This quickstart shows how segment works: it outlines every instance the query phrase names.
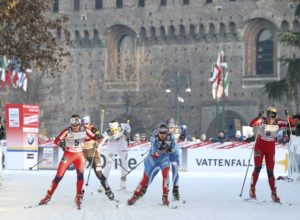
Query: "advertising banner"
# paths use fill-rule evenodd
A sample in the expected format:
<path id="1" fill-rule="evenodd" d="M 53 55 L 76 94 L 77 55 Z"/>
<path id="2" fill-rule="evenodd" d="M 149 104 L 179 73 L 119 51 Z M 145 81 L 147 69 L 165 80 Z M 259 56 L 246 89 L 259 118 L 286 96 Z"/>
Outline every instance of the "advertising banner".
<path id="1" fill-rule="evenodd" d="M 32 166 L 36 164 L 37 160 L 38 142 L 38 126 L 39 106 L 32 105 L 16 104 L 5 104 L 6 120 L 6 126 L 7 148 L 7 169 L 27 169 Z"/>

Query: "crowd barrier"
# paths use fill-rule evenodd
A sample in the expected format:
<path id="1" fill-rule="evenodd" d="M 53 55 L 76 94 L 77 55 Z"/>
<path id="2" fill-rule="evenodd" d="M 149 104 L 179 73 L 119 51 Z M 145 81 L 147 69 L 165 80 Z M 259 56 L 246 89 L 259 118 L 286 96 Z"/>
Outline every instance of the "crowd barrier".
<path id="1" fill-rule="evenodd" d="M 289 159 L 288 158 L 289 162 L 288 174 L 289 178 L 294 179 L 292 180 L 300 181 L 300 137 L 292 135 L 291 135 L 288 149 Z"/>
<path id="2" fill-rule="evenodd" d="M 196 142 L 186 142 L 180 142 L 180 170 L 185 171 L 219 172 L 225 173 L 227 172 L 244 173 L 248 165 L 249 158 L 254 146 L 254 142 L 250 143 L 244 142 L 233 142 L 217 143 L 194 141 Z M 283 145 L 281 144 L 276 144 L 275 170 L 274 171 L 276 175 L 288 175 L 292 166 L 294 176 L 299 171 L 299 153 L 294 153 L 296 150 L 288 150 L 288 144 Z M 44 160 L 38 165 L 38 169 L 56 169 L 56 168 L 63 153 L 60 148 L 55 147 L 53 143 L 48 141 L 39 144 L 39 155 L 38 160 Z M 150 142 L 143 142 L 137 141 L 131 143 L 128 149 L 128 165 L 129 169 L 133 168 L 148 155 L 144 154 L 150 149 Z M 106 164 L 106 149 L 107 145 L 104 145 L 101 149 L 101 164 L 104 168 Z M 118 155 L 115 155 L 115 160 L 114 169 L 121 169 L 117 164 L 119 161 Z M 253 166 L 253 158 L 250 159 L 250 170 Z M 300 150 L 297 147 L 298 142 L 293 144 L 294 148 Z M 140 170 L 144 168 L 142 164 L 136 170 Z M 297 168 L 296 165 L 291 165 L 291 162 L 296 164 L 297 162 L 298 166 Z M 300 138 L 299 140 L 299 147 L 300 145 Z"/>

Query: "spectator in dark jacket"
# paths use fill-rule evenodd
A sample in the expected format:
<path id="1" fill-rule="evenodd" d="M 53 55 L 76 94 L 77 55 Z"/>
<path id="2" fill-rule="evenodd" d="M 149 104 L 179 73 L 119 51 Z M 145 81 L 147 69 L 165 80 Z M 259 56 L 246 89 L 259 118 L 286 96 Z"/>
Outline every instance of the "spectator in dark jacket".
<path id="1" fill-rule="evenodd" d="M 224 131 L 222 129 L 220 132 L 219 130 L 218 136 L 212 139 L 211 142 L 218 142 L 223 143 L 229 141 L 229 140 L 226 136 Z"/>
<path id="2" fill-rule="evenodd" d="M 5 129 L 2 123 L 2 120 L 0 120 L 0 140 L 4 139 L 5 137 Z"/>

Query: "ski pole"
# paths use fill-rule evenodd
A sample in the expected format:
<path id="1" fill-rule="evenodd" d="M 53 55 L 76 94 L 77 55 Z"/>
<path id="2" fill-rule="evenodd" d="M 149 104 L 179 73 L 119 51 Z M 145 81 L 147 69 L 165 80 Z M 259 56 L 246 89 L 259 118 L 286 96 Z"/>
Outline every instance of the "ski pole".
<path id="1" fill-rule="evenodd" d="M 48 155 L 48 156 L 37 162 L 34 166 L 30 167 L 29 166 L 29 170 L 31 170 L 39 164 L 41 163 L 51 155 Z"/>
<path id="2" fill-rule="evenodd" d="M 134 170 L 142 163 L 150 156 L 150 154 L 141 161 L 133 168 L 129 171 L 123 176 L 122 177 L 122 178 L 127 176 L 129 174 Z"/>
<path id="3" fill-rule="evenodd" d="M 128 173 L 129 171 L 121 165 L 121 163 L 116 162 L 117 165 Z M 148 152 L 144 152 L 146 153 L 141 154 L 141 156 L 143 156 Z"/>
<path id="4" fill-rule="evenodd" d="M 119 163 L 117 162 L 116 164 L 121 168 L 127 172 L 127 173 L 130 172 Z"/>
<path id="5" fill-rule="evenodd" d="M 88 177 L 87 181 L 85 185 L 88 186 L 88 184 L 90 177 L 91 170 L 93 166 L 95 155 L 95 153 L 97 149 L 97 147 L 95 147 L 94 150 L 91 163 L 89 170 Z M 98 144 L 98 147 L 101 147 L 105 142 L 107 138 L 104 138 L 100 144 Z"/>
<path id="6" fill-rule="evenodd" d="M 254 148 L 253 146 L 253 150 L 252 148 L 251 152 L 248 162 L 246 171 L 244 179 L 242 186 L 241 192 L 240 192 L 239 196 L 242 197 L 242 195 L 245 183 L 247 176 L 247 175 L 249 168 L 251 159 L 253 154 Z M 254 144 L 256 144 L 256 140 L 258 135 L 258 129 L 255 137 Z"/>

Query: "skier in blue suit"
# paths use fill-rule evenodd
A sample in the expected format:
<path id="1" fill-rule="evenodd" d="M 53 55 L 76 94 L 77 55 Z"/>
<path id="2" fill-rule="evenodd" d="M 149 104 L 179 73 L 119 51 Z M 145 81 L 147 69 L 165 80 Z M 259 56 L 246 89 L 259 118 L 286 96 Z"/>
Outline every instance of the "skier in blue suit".
<path id="1" fill-rule="evenodd" d="M 162 187 L 163 185 L 163 192 L 162 201 L 164 205 L 169 205 L 168 195 L 169 187 L 168 188 L 169 182 L 169 175 L 170 163 L 169 154 L 173 152 L 175 148 L 175 141 L 172 135 L 168 132 L 168 128 L 166 124 L 162 123 L 157 127 L 157 133 L 153 135 L 150 139 L 151 144 L 151 148 L 149 154 L 144 163 L 145 168 L 143 177 L 138 186 L 134 192 L 132 197 L 127 201 L 128 205 L 132 205 L 142 196 L 143 196 L 146 191 L 150 178 L 151 182 L 155 174 L 160 170 L 162 171 L 163 182 Z"/>

